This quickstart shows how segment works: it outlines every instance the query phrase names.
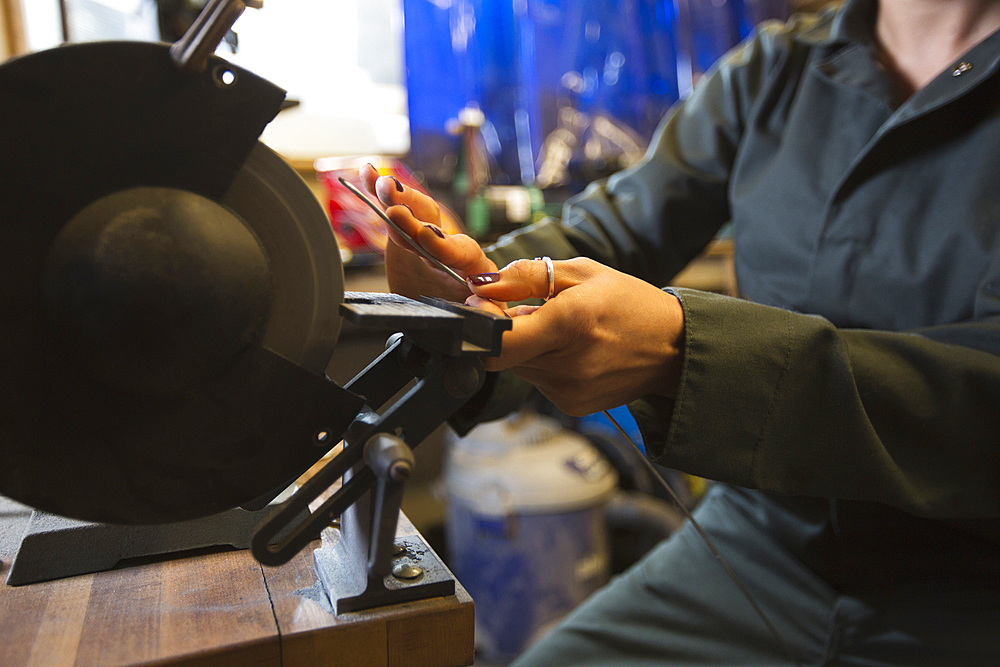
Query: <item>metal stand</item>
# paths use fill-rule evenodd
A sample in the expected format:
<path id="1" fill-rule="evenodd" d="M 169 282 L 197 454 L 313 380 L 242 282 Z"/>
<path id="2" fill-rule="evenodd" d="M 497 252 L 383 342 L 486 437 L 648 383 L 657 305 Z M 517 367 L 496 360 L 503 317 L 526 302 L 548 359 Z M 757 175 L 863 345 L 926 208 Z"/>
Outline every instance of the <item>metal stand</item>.
<path id="1" fill-rule="evenodd" d="M 244 549 L 248 548 L 253 530 L 272 508 L 254 511 L 235 508 L 225 512 L 200 519 L 170 524 L 148 525 L 118 525 L 85 522 L 36 511 L 32 512 L 6 580 L 7 585 L 16 586 L 108 570 L 128 559 L 161 556 L 198 549 L 222 546 Z"/>
<path id="2" fill-rule="evenodd" d="M 322 531 L 323 547 L 313 553 L 317 573 L 337 614 L 406 601 L 453 595 L 455 590 L 454 581 L 449 572 L 433 551 L 416 536 L 397 536 L 397 522 L 404 483 L 413 465 L 412 450 L 400 439 L 387 434 L 376 434 L 365 445 L 364 461 L 375 473 L 377 481 L 371 497 L 364 497 L 345 511 L 341 518 L 340 529 L 330 528 Z"/>
<path id="3" fill-rule="evenodd" d="M 423 542 L 395 541 L 403 484 L 412 465 L 412 450 L 481 388 L 486 375 L 479 357 L 499 354 L 502 332 L 511 328 L 511 320 L 455 304 L 426 298 L 419 303 L 393 295 L 347 293 L 342 310 L 346 318 L 360 325 L 390 326 L 404 331 L 391 338 L 384 353 L 344 388 L 365 399 L 366 407 L 344 434 L 344 450 L 317 473 L 261 526 L 250 544 L 255 557 L 266 566 L 284 563 L 322 532 L 325 545 L 313 555 L 320 575 L 337 613 L 455 593 L 453 580 L 435 554 Z M 295 518 L 340 479 L 341 487 L 303 521 Z M 409 392 L 381 415 L 374 412 L 414 378 L 419 380 Z M 339 532 L 323 531 L 339 520 Z"/>

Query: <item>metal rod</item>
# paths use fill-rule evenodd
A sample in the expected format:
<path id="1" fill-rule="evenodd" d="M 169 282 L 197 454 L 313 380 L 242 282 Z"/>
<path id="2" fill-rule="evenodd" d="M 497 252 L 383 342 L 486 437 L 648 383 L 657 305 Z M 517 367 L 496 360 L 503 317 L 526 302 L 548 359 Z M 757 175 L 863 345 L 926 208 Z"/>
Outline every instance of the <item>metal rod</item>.
<path id="1" fill-rule="evenodd" d="M 408 234 L 397 225 L 366 195 L 355 186 L 342 177 L 338 177 L 339 182 L 367 205 L 393 230 L 407 240 L 414 249 L 454 280 L 467 289 L 467 283 L 459 274 L 436 258 L 423 248 Z"/>
<path id="2" fill-rule="evenodd" d="M 674 502 L 682 511 L 730 577 L 742 593 L 775 640 L 781 647 L 789 661 L 797 667 L 802 667 L 802 663 L 797 660 L 786 642 L 757 603 L 726 560 L 715 546 L 707 534 L 693 516 L 691 512 L 632 439 L 608 411 L 604 409 L 603 414 L 609 420 L 632 447 L 639 456 L 648 470 L 658 482 L 668 493 Z"/>
<path id="3" fill-rule="evenodd" d="M 67 3 L 66 0 L 59 0 L 60 23 L 63 43 L 69 43 L 70 39 L 70 34 Z"/>
<path id="4" fill-rule="evenodd" d="M 176 65 L 184 72 L 199 73 L 205 70 L 209 59 L 245 9 L 248 4 L 253 6 L 253 2 L 246 4 L 241 0 L 212 0 L 199 14 L 193 23 L 181 38 L 171 45 L 170 54 Z"/>

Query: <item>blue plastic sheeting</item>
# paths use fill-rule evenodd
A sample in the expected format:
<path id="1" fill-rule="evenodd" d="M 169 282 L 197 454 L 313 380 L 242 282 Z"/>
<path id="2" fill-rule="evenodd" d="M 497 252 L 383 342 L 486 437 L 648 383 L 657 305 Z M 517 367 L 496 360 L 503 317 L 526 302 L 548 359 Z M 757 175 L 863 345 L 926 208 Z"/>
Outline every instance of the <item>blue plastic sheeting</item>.
<path id="1" fill-rule="evenodd" d="M 597 3 L 580 0 L 403 0 L 406 68 L 411 136 L 411 166 L 435 180 L 450 180 L 458 164 L 459 137 L 448 129 L 464 107 L 478 107 L 486 117 L 481 132 L 491 160 L 491 182 L 502 184 L 534 184 L 542 141 L 559 126 L 559 110 L 568 106 L 584 114 L 606 116 L 648 142 L 662 116 L 716 60 L 745 37 L 760 20 L 787 16 L 787 0 L 619 0 Z"/>

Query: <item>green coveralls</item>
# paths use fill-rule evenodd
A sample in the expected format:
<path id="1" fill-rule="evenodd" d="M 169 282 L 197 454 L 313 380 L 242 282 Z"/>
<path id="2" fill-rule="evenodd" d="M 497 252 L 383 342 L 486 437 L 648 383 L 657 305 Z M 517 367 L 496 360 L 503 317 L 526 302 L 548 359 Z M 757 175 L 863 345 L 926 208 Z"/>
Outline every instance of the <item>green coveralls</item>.
<path id="1" fill-rule="evenodd" d="M 488 251 L 501 267 L 515 258 L 588 256 L 657 284 L 665 284 L 731 220 L 735 236 L 737 277 L 744 300 L 679 289 L 685 318 L 685 359 L 676 402 L 652 396 L 631 405 L 651 457 L 660 464 L 723 482 L 699 508 L 706 527 L 804 664 L 885 665 L 1000 665 L 1000 178 L 1000 33 L 994 34 L 903 104 L 894 101 L 892 83 L 874 60 L 874 2 L 850 0 L 842 9 L 761 27 L 757 35 L 726 57 L 664 122 L 642 163 L 593 186 L 566 206 L 562 221 L 548 220 L 504 239 Z M 587 602 L 519 665 L 785 664 L 789 662 L 711 555 L 686 528 Z M 469 410 L 488 405 L 488 390 Z"/>

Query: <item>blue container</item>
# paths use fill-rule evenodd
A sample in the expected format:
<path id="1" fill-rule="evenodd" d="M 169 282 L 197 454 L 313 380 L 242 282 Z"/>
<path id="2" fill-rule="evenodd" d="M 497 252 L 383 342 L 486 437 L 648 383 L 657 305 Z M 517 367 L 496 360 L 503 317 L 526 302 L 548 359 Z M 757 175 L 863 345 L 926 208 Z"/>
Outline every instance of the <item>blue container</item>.
<path id="1" fill-rule="evenodd" d="M 530 184 L 534 182 L 535 170 L 534 160 L 542 141 L 534 49 L 534 31 L 526 0 L 476 0 L 478 19 L 476 23 L 476 71 L 480 88 L 479 105 L 486 119 L 482 130 L 485 143 L 494 163 L 490 181 L 498 184 Z"/>

